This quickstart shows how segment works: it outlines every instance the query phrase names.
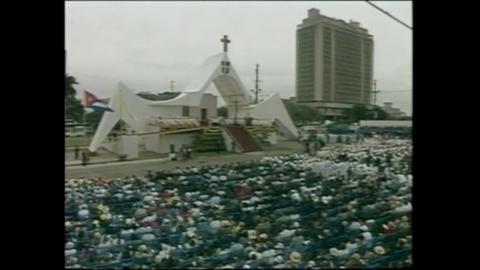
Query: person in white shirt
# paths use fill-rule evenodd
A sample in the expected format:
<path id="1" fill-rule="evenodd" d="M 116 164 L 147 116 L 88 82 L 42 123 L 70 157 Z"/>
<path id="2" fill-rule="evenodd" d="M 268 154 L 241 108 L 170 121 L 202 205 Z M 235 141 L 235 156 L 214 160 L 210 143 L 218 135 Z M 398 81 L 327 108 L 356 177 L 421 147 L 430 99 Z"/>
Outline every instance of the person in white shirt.
<path id="1" fill-rule="evenodd" d="M 172 152 L 173 153 L 168 154 L 170 155 L 168 156 L 171 161 L 176 161 L 177 159 L 177 158 L 176 154 Z"/>

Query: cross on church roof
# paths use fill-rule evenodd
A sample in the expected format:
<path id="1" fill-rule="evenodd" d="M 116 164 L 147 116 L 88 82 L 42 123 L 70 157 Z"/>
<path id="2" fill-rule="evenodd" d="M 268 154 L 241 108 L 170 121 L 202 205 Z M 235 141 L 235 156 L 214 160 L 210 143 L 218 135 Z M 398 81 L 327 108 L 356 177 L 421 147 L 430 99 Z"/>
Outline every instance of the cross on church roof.
<path id="1" fill-rule="evenodd" d="M 221 39 L 221 41 L 223 44 L 223 51 L 226 52 L 227 52 L 228 48 L 228 43 L 230 43 L 230 40 L 229 40 L 227 35 L 224 35 L 223 39 Z"/>

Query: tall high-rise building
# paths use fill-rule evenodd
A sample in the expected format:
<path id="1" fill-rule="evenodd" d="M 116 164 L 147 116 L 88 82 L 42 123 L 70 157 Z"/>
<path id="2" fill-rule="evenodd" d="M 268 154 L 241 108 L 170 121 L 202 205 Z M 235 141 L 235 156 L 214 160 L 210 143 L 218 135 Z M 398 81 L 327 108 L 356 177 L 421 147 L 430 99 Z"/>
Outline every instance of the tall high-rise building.
<path id="1" fill-rule="evenodd" d="M 308 17 L 302 20 L 302 24 L 297 26 L 296 41 L 296 95 L 298 103 L 311 106 L 316 108 L 329 119 L 345 116 L 354 104 L 371 105 L 373 74 L 373 36 L 369 34 L 367 29 L 361 27 L 359 22 L 351 21 L 347 23 L 343 20 L 335 19 L 321 15 L 318 9 L 313 8 L 308 10 Z"/>

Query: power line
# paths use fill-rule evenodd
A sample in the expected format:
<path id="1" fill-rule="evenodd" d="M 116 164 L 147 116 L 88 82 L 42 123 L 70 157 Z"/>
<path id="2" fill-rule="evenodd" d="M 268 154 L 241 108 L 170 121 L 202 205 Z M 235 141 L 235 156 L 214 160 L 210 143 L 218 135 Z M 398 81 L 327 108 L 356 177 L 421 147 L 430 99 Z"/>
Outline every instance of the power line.
<path id="1" fill-rule="evenodd" d="M 392 91 L 382 90 L 381 94 L 382 92 L 382 94 L 387 93 L 392 93 L 407 92 L 412 92 L 412 90 L 396 90 Z"/>
<path id="2" fill-rule="evenodd" d="M 366 2 L 382 12 L 383 13 L 400 23 L 411 30 L 413 30 L 413 28 L 397 18 L 392 15 L 386 11 L 379 7 L 369 1 L 366 0 L 365 2 Z"/>
<path id="3" fill-rule="evenodd" d="M 392 92 L 410 92 L 413 90 L 409 89 L 407 90 L 383 90 L 381 91 Z"/>

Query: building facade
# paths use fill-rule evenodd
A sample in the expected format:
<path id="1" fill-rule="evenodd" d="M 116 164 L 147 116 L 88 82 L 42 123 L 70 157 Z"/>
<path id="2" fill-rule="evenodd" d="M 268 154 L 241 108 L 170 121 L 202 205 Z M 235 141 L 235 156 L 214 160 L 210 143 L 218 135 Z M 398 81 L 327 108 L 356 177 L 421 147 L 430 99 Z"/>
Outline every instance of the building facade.
<path id="1" fill-rule="evenodd" d="M 296 39 L 296 95 L 298 103 L 311 106 L 317 109 L 330 120 L 346 115 L 354 104 L 371 105 L 371 95 L 373 80 L 373 55 L 374 49 L 373 36 L 369 34 L 367 29 L 361 27 L 359 23 L 354 21 L 347 22 L 321 15 L 318 9 L 311 8 L 308 12 L 308 17 L 303 20 L 302 24 L 297 26 Z"/>
<path id="2" fill-rule="evenodd" d="M 383 107 L 382 108 L 390 117 L 395 118 L 399 118 L 404 117 L 407 115 L 403 112 L 398 108 L 393 107 L 393 103 L 391 102 L 385 102 Z"/>

